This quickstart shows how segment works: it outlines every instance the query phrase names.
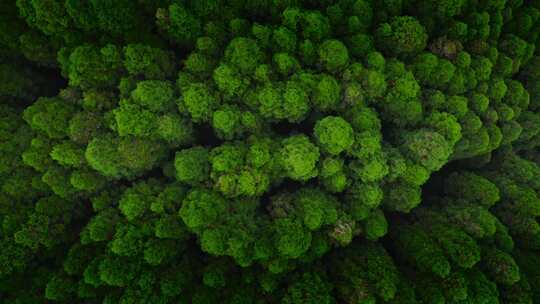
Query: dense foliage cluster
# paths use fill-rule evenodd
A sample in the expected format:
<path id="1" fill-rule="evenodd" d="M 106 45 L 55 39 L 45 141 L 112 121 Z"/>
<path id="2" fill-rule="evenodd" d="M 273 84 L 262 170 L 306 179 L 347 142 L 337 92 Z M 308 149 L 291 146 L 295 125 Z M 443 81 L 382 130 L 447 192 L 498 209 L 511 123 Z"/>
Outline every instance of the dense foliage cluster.
<path id="1" fill-rule="evenodd" d="M 0 3 L 0 297 L 2 303 L 56 303 L 335 304 L 525 304 L 540 303 L 540 47 L 540 2 L 531 0 L 5 0 Z"/>

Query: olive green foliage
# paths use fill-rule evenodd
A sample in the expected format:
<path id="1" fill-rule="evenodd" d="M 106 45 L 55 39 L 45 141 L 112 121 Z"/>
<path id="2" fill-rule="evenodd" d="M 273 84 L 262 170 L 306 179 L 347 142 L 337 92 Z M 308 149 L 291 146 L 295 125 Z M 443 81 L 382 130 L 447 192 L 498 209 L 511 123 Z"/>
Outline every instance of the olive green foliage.
<path id="1" fill-rule="evenodd" d="M 290 304 L 540 304 L 540 106 L 540 5 L 535 1 L 506 0 L 142 0 L 0 0 L 0 303 L 23 303 Z"/>

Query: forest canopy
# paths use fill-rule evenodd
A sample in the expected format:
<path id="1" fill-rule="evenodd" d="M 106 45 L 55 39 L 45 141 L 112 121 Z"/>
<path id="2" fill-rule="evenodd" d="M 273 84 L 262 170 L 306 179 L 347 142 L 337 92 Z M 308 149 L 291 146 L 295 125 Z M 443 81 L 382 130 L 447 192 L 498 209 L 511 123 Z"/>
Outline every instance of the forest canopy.
<path id="1" fill-rule="evenodd" d="M 0 303 L 206 304 L 532 304 L 540 301 L 540 2 L 532 0 L 5 0 L 0 2 Z"/>

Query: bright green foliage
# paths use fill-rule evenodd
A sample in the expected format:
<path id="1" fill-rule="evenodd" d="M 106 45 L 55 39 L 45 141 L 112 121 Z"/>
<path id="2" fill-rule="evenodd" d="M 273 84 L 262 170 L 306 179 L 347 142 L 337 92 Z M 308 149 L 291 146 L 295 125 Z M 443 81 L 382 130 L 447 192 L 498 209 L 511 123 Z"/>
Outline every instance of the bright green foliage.
<path id="1" fill-rule="evenodd" d="M 349 205 L 351 215 L 354 219 L 359 220 L 363 220 L 369 215 L 369 211 L 376 208 L 381 202 L 383 198 L 383 194 L 382 189 L 375 184 L 363 183 L 356 183 L 351 186 L 347 194 L 346 201 Z"/>
<path id="2" fill-rule="evenodd" d="M 129 221 L 133 221 L 135 219 L 139 217 L 149 208 L 152 203 L 154 191 L 156 191 L 157 186 L 154 180 L 152 180 L 148 183 L 143 183 L 137 184 L 133 187 L 125 191 L 119 201 L 119 208 L 122 213 Z"/>
<path id="3" fill-rule="evenodd" d="M 195 147 L 176 152 L 174 165 L 176 170 L 176 177 L 179 181 L 191 184 L 196 184 L 205 181 L 209 173 L 210 168 L 209 155 L 207 150 L 202 147 Z"/>
<path id="4" fill-rule="evenodd" d="M 274 173 L 274 161 L 270 155 L 272 147 L 272 143 L 267 140 L 259 140 L 261 141 L 236 142 L 235 145 L 226 144 L 215 148 L 210 152 L 211 176 L 215 186 L 220 192 L 229 197 L 246 196 L 259 196 L 268 190 Z"/>
<path id="5" fill-rule="evenodd" d="M 29 146 L 27 150 L 22 153 L 21 157 L 24 164 L 40 172 L 46 171 L 47 167 L 51 165 L 52 161 L 49 156 L 51 149 L 52 149 L 51 144 L 46 138 L 37 137 L 32 139 Z M 6 166 L 8 165 L 6 162 Z"/>
<path id="6" fill-rule="evenodd" d="M 98 88 L 110 86 L 114 86 L 118 80 L 119 76 L 119 71 L 121 67 L 121 51 L 117 46 L 109 44 L 102 48 L 98 48 L 92 45 L 82 45 L 77 47 L 67 55 L 60 62 L 63 70 L 69 79 L 71 85 L 83 88 L 97 87 Z"/>
<path id="7" fill-rule="evenodd" d="M 192 229 L 202 228 L 216 221 L 221 214 L 226 211 L 227 202 L 217 194 L 213 192 L 204 190 L 198 190 L 196 189 L 189 193 L 182 203 L 182 206 L 179 213 L 186 226 Z"/>
<path id="8" fill-rule="evenodd" d="M 351 125 L 355 131 L 359 132 L 371 130 L 380 130 L 381 126 L 381 122 L 378 116 L 376 111 L 371 108 L 367 107 L 358 106 L 351 109 L 345 114 L 348 121 Z"/>
<path id="9" fill-rule="evenodd" d="M 320 78 L 314 89 L 313 103 L 316 107 L 322 111 L 328 111 L 337 106 L 339 102 L 340 98 L 340 88 L 339 84 L 335 78 L 329 75 L 323 74 Z"/>
<path id="10" fill-rule="evenodd" d="M 347 186 L 349 182 L 346 174 L 344 168 L 344 162 L 340 160 L 331 158 L 325 158 L 321 163 L 320 175 L 325 188 L 331 192 L 340 192 L 344 191 Z"/>
<path id="11" fill-rule="evenodd" d="M 74 108 L 60 99 L 56 98 L 41 98 L 24 110 L 23 117 L 28 124 L 34 129 L 42 132 L 49 137 L 58 139 L 66 136 L 67 126 L 70 116 L 73 115 Z"/>
<path id="12" fill-rule="evenodd" d="M 68 142 L 61 143 L 54 146 L 51 151 L 51 158 L 56 161 L 60 164 L 64 166 L 73 167 L 79 167 L 83 165 L 85 161 L 84 154 L 84 150 L 71 142 L 67 141 Z"/>
<path id="13" fill-rule="evenodd" d="M 68 130 L 68 134 L 71 140 L 77 143 L 83 144 L 87 144 L 90 139 L 95 136 L 95 135 L 102 124 L 102 118 L 95 114 L 90 112 L 80 112 L 73 115 L 69 122 Z"/>
<path id="14" fill-rule="evenodd" d="M 117 130 L 120 136 L 125 136 L 132 135 L 140 137 L 149 137 L 156 132 L 158 116 L 152 112 L 141 107 L 135 104 L 130 103 L 127 99 L 121 102 L 121 106 L 113 111 Z"/>
<path id="15" fill-rule="evenodd" d="M 309 96 L 299 83 L 290 81 L 283 85 L 273 86 L 266 86 L 260 89 L 256 97 L 258 101 L 258 110 L 264 118 L 286 119 L 291 122 L 297 122 L 304 119 L 309 109 Z"/>
<path id="16" fill-rule="evenodd" d="M 284 139 L 282 142 L 282 147 L 279 152 L 279 156 L 280 162 L 287 176 L 293 179 L 303 181 L 317 176 L 318 172 L 316 166 L 320 156 L 319 150 L 309 139 L 309 138 L 303 135 L 297 135 Z"/>
<path id="17" fill-rule="evenodd" d="M 291 56 L 286 53 L 276 53 L 273 57 L 273 62 L 275 66 L 278 73 L 284 76 L 286 76 L 290 75 L 295 72 L 299 68 L 299 64 L 298 62 L 295 58 Z"/>
<path id="18" fill-rule="evenodd" d="M 234 38 L 230 43 L 225 51 L 225 61 L 238 69 L 240 73 L 249 75 L 253 73 L 258 64 L 262 61 L 263 55 L 259 47 L 255 41 L 250 39 L 244 38 Z"/>
<path id="19" fill-rule="evenodd" d="M 240 110 L 234 107 L 230 106 L 224 106 L 224 107 L 214 112 L 212 118 L 212 126 L 219 137 L 227 139 L 232 139 L 236 136 L 238 136 L 243 133 L 242 124 L 242 114 Z"/>
<path id="20" fill-rule="evenodd" d="M 177 114 L 166 114 L 159 117 L 156 131 L 159 137 L 164 140 L 175 145 L 177 144 L 183 146 L 192 142 L 194 133 L 193 126 L 191 122 L 187 119 Z"/>
<path id="21" fill-rule="evenodd" d="M 328 116 L 317 122 L 314 128 L 314 134 L 320 147 L 321 147 L 323 151 L 333 155 L 337 155 L 343 151 L 348 150 L 353 145 L 354 141 L 353 129 L 350 124 L 341 117 Z"/>
<path id="22" fill-rule="evenodd" d="M 297 258 L 306 253 L 312 240 L 312 235 L 303 227 L 301 222 L 297 220 L 285 219 L 279 219 L 275 221 L 275 242 L 279 254 L 287 258 Z"/>
<path id="23" fill-rule="evenodd" d="M 442 0 L 252 0 L 139 0 L 7 0 L 0 3 L 0 292 L 1 303 L 168 303 L 407 304 L 528 304 L 540 302 L 540 156 L 540 55 L 540 7 L 536 1 Z"/>
<path id="24" fill-rule="evenodd" d="M 107 136 L 94 138 L 88 145 L 85 152 L 86 159 L 90 167 L 107 177 L 115 178 L 136 176 L 147 170 L 152 169 L 163 156 L 163 147 L 158 143 L 143 139 L 128 137 L 120 139 L 115 137 Z"/>
<path id="25" fill-rule="evenodd" d="M 283 26 L 281 26 L 273 31 L 272 36 L 272 42 L 274 42 L 276 50 L 287 52 L 294 52 L 296 47 L 297 42 L 297 38 L 294 32 L 290 30 Z M 263 30 L 259 28 L 254 27 L 254 32 L 255 29 L 260 30 L 260 35 L 263 36 Z"/>
<path id="26" fill-rule="evenodd" d="M 348 53 L 347 49 L 343 43 L 337 40 L 326 40 L 320 47 L 319 52 L 319 56 L 321 64 L 323 64 L 326 70 L 332 72 L 337 72 L 343 69 L 347 66 L 349 59 Z"/>
<path id="27" fill-rule="evenodd" d="M 152 80 L 148 80 L 146 81 L 142 81 L 137 83 L 136 89 L 132 92 L 131 96 L 134 102 L 154 112 L 164 111 L 170 107 L 173 104 L 174 92 L 172 85 L 168 82 Z"/>
<path id="28" fill-rule="evenodd" d="M 140 44 L 131 44 L 124 47 L 124 66 L 130 75 L 141 75 L 148 79 L 163 79 L 171 76 L 175 70 L 175 66 L 174 57 L 172 53 L 146 45 Z"/>
<path id="29" fill-rule="evenodd" d="M 388 228 L 388 223 L 383 213 L 380 209 L 376 209 L 370 213 L 368 217 L 364 222 L 364 234 L 368 240 L 376 240 L 382 237 L 387 234 Z"/>
<path id="30" fill-rule="evenodd" d="M 400 16 L 392 19 L 390 23 L 382 23 L 376 30 L 375 35 L 377 46 L 383 50 L 387 54 L 393 56 L 404 56 L 413 54 L 423 49 L 426 45 L 428 36 L 424 27 L 414 17 L 406 16 Z"/>
<path id="31" fill-rule="evenodd" d="M 333 196 L 328 195 L 320 191 L 312 189 L 306 189 L 297 193 L 297 201 L 296 203 L 301 210 L 303 217 L 304 225 L 311 230 L 318 230 L 323 225 L 328 225 L 335 224 L 338 216 L 336 206 L 337 208 L 338 203 Z"/>
<path id="32" fill-rule="evenodd" d="M 214 70 L 213 75 L 213 79 L 221 92 L 223 92 L 224 98 L 233 98 L 240 97 L 243 95 L 249 84 L 249 80 L 243 78 L 235 68 L 227 64 L 222 64 Z"/>
<path id="33" fill-rule="evenodd" d="M 184 106 L 194 122 L 201 122 L 210 120 L 212 113 L 219 103 L 219 99 L 215 95 L 209 87 L 201 83 L 194 83 L 189 85 L 183 93 L 183 99 L 181 104 L 179 106 L 181 110 Z"/>
<path id="34" fill-rule="evenodd" d="M 439 133 L 427 130 L 420 130 L 414 133 L 409 134 L 405 140 L 404 147 L 405 153 L 412 158 L 411 159 L 427 168 L 428 170 L 435 171 L 441 168 L 444 163 L 448 160 L 451 150 L 447 141 Z"/>
<path id="35" fill-rule="evenodd" d="M 455 116 L 449 113 L 445 112 L 433 112 L 426 120 L 427 126 L 434 130 L 445 137 L 449 144 L 453 145 L 459 141 L 462 137 L 461 131 L 462 127 L 458 122 Z"/>

